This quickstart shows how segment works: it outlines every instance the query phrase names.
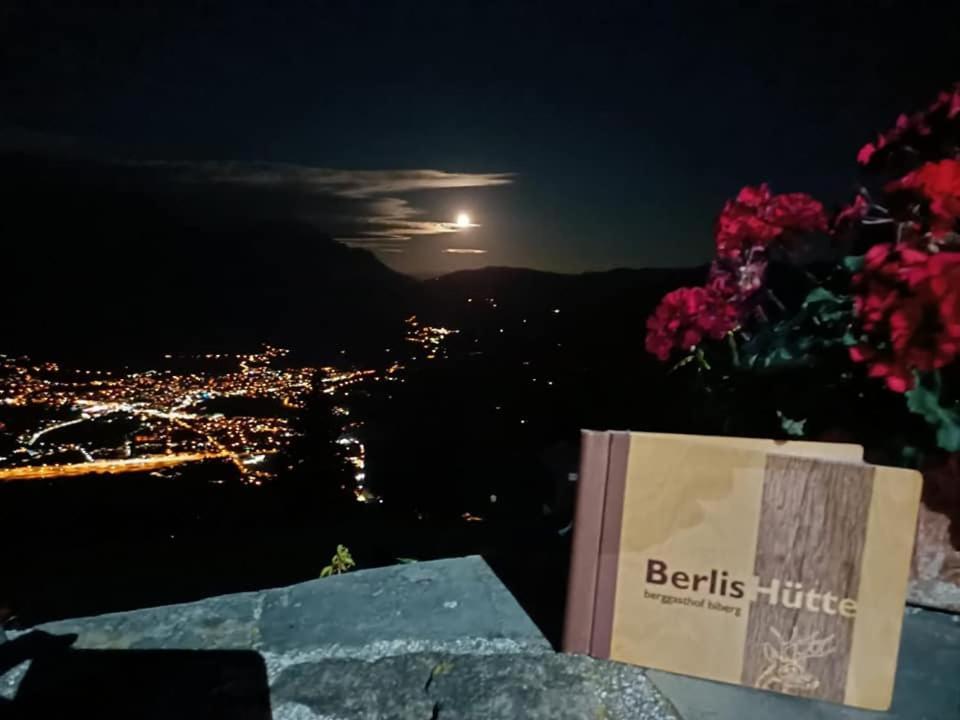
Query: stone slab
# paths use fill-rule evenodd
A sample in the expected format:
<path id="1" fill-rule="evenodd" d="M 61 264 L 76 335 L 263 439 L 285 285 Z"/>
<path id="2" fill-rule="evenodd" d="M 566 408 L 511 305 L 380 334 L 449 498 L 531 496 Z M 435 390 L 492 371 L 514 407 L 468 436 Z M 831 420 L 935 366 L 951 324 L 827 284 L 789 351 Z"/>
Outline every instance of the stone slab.
<path id="1" fill-rule="evenodd" d="M 324 646 L 359 648 L 373 644 L 385 647 L 391 642 L 416 640 L 425 645 L 449 643 L 469 638 L 481 638 L 504 647 L 550 649 L 541 633 L 485 562 L 478 556 L 453 561 L 447 560 L 399 565 L 306 583 L 265 593 L 259 625 L 262 647 L 277 653 Z"/>
<path id="2" fill-rule="evenodd" d="M 264 593 L 242 593 L 209 598 L 195 602 L 51 622 L 34 628 L 55 635 L 76 634 L 77 638 L 73 646 L 77 648 L 125 650 L 168 649 L 248 649 L 254 647 L 258 639 L 256 618 Z M 10 632 L 9 636 L 13 639 L 24 633 Z"/>
<path id="3" fill-rule="evenodd" d="M 960 616 L 908 607 L 905 614 L 893 703 L 889 712 L 871 712 L 820 701 L 814 701 L 748 689 L 738 686 L 711 682 L 649 669 L 646 674 L 686 720 L 744 720 L 774 718 L 788 718 L 796 720 L 952 720 L 960 718 Z"/>
<path id="4" fill-rule="evenodd" d="M 365 570 L 262 591 L 213 597 L 194 602 L 47 623 L 36 628 L 52 634 L 78 634 L 74 647 L 104 649 L 252 649 L 276 655 L 312 652 L 317 657 L 357 657 L 366 659 L 412 651 L 551 651 L 549 643 L 481 557 L 473 556 Z"/>
<path id="5" fill-rule="evenodd" d="M 208 598 L 197 602 L 48 623 L 28 633 L 12 633 L 11 642 L 0 646 L 0 715 L 7 709 L 22 718 L 72 716 L 102 719 L 140 717 L 148 704 L 152 717 L 241 717 L 251 720 L 363 720 L 379 718 L 508 720 L 512 718 L 681 720 L 639 668 L 554 652 L 544 637 L 481 557 L 466 557 L 357 572 L 258 592 Z M 17 663 L 17 652 L 31 659 Z"/>

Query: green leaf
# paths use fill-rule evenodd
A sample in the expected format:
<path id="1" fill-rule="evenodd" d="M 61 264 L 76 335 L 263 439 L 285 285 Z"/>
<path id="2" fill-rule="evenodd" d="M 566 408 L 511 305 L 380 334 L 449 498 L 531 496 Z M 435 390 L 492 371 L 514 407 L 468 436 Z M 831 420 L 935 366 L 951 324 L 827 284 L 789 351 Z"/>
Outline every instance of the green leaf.
<path id="1" fill-rule="evenodd" d="M 777 414 L 780 419 L 781 427 L 785 433 L 792 437 L 802 437 L 805 433 L 805 424 L 807 420 L 806 418 L 799 420 L 794 420 L 786 416 L 780 411 L 778 409 Z"/>
<path id="2" fill-rule="evenodd" d="M 929 375 L 921 375 L 917 372 L 915 386 L 905 393 L 908 409 L 912 412 L 920 415 L 929 423 L 937 425 L 944 411 L 940 404 L 940 393 L 941 385 L 939 373 L 933 373 Z"/>
<path id="3" fill-rule="evenodd" d="M 823 287 L 818 286 L 810 291 L 802 304 L 801 308 L 808 311 L 813 322 L 818 325 L 832 325 L 841 321 L 847 321 L 852 313 L 852 303 L 850 297 L 838 295 Z"/>
<path id="4" fill-rule="evenodd" d="M 941 380 L 939 372 L 935 371 L 931 373 L 915 373 L 915 386 L 905 393 L 908 409 L 924 418 L 926 422 L 936 427 L 936 438 L 938 446 L 948 451 L 953 452 L 960 450 L 960 415 L 955 408 L 945 408 L 941 403 Z"/>
<path id="5" fill-rule="evenodd" d="M 726 336 L 728 341 L 728 345 L 730 349 L 731 357 L 731 361 L 735 367 L 740 366 L 741 360 L 736 338 L 733 332 L 728 332 Z"/>
<path id="6" fill-rule="evenodd" d="M 695 352 L 695 356 L 699 364 L 702 368 L 706 370 L 710 370 L 711 366 L 707 360 L 703 351 L 699 346 Z"/>
<path id="7" fill-rule="evenodd" d="M 843 345 L 853 321 L 853 304 L 850 296 L 837 294 L 822 286 L 816 286 L 807 294 L 800 307 L 793 315 L 773 324 L 763 325 L 741 349 L 739 366 L 758 369 L 810 366 L 819 363 L 821 351 Z"/>
<path id="8" fill-rule="evenodd" d="M 851 273 L 857 273 L 863 270 L 865 260 L 864 256 L 845 256 L 842 261 L 843 266 Z"/>
<path id="9" fill-rule="evenodd" d="M 804 309 L 820 303 L 841 303 L 843 299 L 832 292 L 821 286 L 817 286 L 809 292 L 802 305 Z"/>
<path id="10" fill-rule="evenodd" d="M 692 362 L 696 359 L 695 355 L 691 353 L 683 358 L 670 368 L 668 373 L 672 373 L 677 370 Z"/>
<path id="11" fill-rule="evenodd" d="M 937 431 L 937 443 L 940 447 L 949 452 L 953 452 L 960 451 L 960 422 L 957 422 L 956 413 L 952 419 L 945 419 L 940 425 Z"/>
<path id="12" fill-rule="evenodd" d="M 354 565 L 354 561 L 348 549 L 342 545 L 337 545 L 337 558 L 345 568 L 351 567 Z"/>

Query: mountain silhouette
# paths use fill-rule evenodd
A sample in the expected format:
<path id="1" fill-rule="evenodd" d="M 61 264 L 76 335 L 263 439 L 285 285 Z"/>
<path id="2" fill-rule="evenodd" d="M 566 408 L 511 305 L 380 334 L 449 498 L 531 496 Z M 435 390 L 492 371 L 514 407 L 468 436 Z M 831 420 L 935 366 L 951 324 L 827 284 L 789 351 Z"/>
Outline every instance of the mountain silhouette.
<path id="1" fill-rule="evenodd" d="M 104 363 L 148 360 L 166 352 L 238 352 L 271 342 L 312 360 L 338 358 L 345 349 L 354 362 L 380 358 L 404 336 L 403 318 L 417 312 L 430 322 L 458 328 L 560 309 L 569 333 L 588 343 L 607 340 L 631 326 L 634 342 L 645 318 L 666 290 L 703 280 L 704 270 L 626 269 L 578 274 L 559 274 L 526 269 L 490 267 L 419 281 L 391 270 L 369 251 L 344 246 L 305 222 L 277 220 L 243 204 L 244 196 L 209 188 L 201 192 L 184 190 L 182 184 L 159 185 L 154 177 L 74 155 L 6 152 L 0 155 L 0 176 L 8 190 L 0 220 L 2 242 L 2 352 L 28 354 L 37 358 Z M 480 308 L 493 309 L 489 299 L 494 298 L 499 315 L 481 314 Z"/>
<path id="2" fill-rule="evenodd" d="M 303 223 L 245 218 L 239 207 L 236 220 L 223 208 L 186 213 L 178 198 L 151 188 L 123 187 L 90 164 L 52 158 L 49 166 L 39 166 L 35 158 L 15 155 L 2 158 L 0 173 L 11 180 L 0 225 L 3 242 L 2 331 L 5 352 L 24 352 L 41 357 L 99 359 L 191 350 L 243 350 L 267 342 L 294 347 L 309 355 L 326 357 L 346 347 L 356 351 L 382 345 L 385 332 L 399 333 L 398 319 L 406 310 L 417 282 L 389 269 L 367 251 L 348 248 Z"/>

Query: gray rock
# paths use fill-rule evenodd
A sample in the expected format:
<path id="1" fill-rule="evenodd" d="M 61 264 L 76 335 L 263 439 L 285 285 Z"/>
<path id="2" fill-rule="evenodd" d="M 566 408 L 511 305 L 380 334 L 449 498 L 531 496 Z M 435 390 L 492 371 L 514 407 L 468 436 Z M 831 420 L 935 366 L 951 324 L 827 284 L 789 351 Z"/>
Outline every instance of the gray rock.
<path id="1" fill-rule="evenodd" d="M 49 623 L 38 629 L 56 635 L 77 634 L 73 651 L 18 666 L 0 677 L 0 707 L 5 697 L 18 710 L 51 713 L 43 692 L 53 687 L 70 693 L 70 714 L 84 715 L 113 702 L 99 717 L 133 717 L 139 712 L 129 708 L 147 694 L 166 716 L 188 717 L 214 705 L 231 717 L 243 706 L 251 719 L 264 720 L 260 708 L 270 706 L 274 718 L 297 720 L 372 718 L 456 719 L 543 718 L 674 720 L 676 716 L 640 669 L 578 656 L 558 655 L 481 558 L 469 557 L 362 571 L 271 590 L 210 598 L 191 603 Z"/>
<path id="2" fill-rule="evenodd" d="M 104 649 L 257 649 L 276 656 L 359 657 L 367 659 L 413 651 L 490 652 L 550 652 L 549 643 L 482 559 L 473 557 L 407 564 L 346 574 L 263 591 L 213 597 L 195 602 L 48 623 L 38 628 L 53 634 L 77 633 L 76 647 Z"/>
<path id="3" fill-rule="evenodd" d="M 54 634 L 74 634 L 78 636 L 74 647 L 96 649 L 244 649 L 253 647 L 258 638 L 256 621 L 264 593 L 242 593 L 209 598 L 196 602 L 158 607 L 47 623 L 36 628 Z M 14 638 L 23 633 L 13 633 L 10 637 Z"/>
<path id="4" fill-rule="evenodd" d="M 685 720 L 732 720 L 778 718 L 805 720 L 953 720 L 960 716 L 960 616 L 908 607 L 905 614 L 893 703 L 889 712 L 871 712 L 825 702 L 802 699 L 651 670 L 647 671 L 649 678 L 678 709 Z"/>
<path id="5" fill-rule="evenodd" d="M 140 716 L 136 704 L 149 696 L 157 717 L 209 717 L 213 707 L 224 717 L 293 720 L 354 720 L 379 718 L 456 720 L 505 718 L 685 720 L 729 720 L 779 718 L 810 720 L 867 720 L 880 717 L 919 720 L 960 719 L 960 618 L 911 608 L 906 613 L 894 704 L 890 714 L 870 713 L 827 703 L 805 700 L 555 652 L 482 559 L 471 557 L 357 572 L 282 588 L 205 599 L 198 602 L 49 623 L 39 629 L 55 635 L 77 634 L 74 651 L 14 665 L 0 656 L 0 714 L 7 706 L 27 717 L 63 716 L 46 703 L 53 687 L 69 695 L 68 715 L 126 718 Z M 100 711 L 105 701 L 113 702 L 117 714 Z M 11 633 L 11 643 L 28 640 L 23 633 Z"/>
<path id="6" fill-rule="evenodd" d="M 371 720 L 383 718 L 458 720 L 573 720 L 598 719 L 673 720 L 678 717 L 653 688 L 640 669 L 579 656 L 514 654 L 481 656 L 438 654 L 414 654 L 371 661 L 335 660 L 297 665 L 283 672 L 273 684 L 274 718 L 335 718 L 346 720 Z"/>
<path id="7" fill-rule="evenodd" d="M 507 648 L 548 651 L 550 647 L 537 628 L 482 559 L 477 556 L 452 561 L 447 560 L 399 565 L 373 571 L 353 573 L 266 592 L 259 624 L 262 648 L 278 653 L 314 648 L 335 646 L 345 653 L 352 648 L 361 656 L 370 659 L 369 646 L 384 648 L 382 654 L 389 654 L 390 643 L 416 641 L 412 649 L 423 650 L 472 638 L 482 638 L 501 650 Z"/>

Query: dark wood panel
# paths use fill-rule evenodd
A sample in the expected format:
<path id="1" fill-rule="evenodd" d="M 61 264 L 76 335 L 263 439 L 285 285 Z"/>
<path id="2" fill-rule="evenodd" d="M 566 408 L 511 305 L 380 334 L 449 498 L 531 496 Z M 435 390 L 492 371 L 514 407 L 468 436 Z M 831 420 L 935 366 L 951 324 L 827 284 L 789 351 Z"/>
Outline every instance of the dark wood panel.
<path id="1" fill-rule="evenodd" d="M 607 478 L 597 575 L 593 625 L 590 655 L 600 658 L 610 658 L 620 546 L 629 452 L 631 440 L 628 432 L 613 431 L 610 435 Z"/>
<path id="2" fill-rule="evenodd" d="M 573 533 L 573 537 L 566 603 L 563 648 L 565 652 L 586 654 L 590 652 L 604 506 L 608 469 L 608 460 L 610 444 L 610 432 L 585 431 L 581 433 L 581 455 Z"/>

